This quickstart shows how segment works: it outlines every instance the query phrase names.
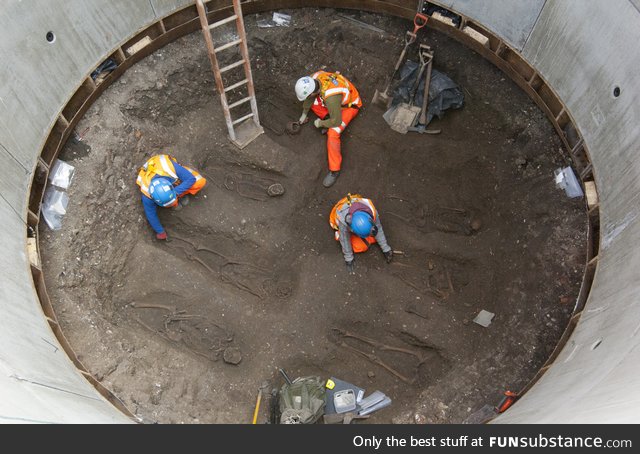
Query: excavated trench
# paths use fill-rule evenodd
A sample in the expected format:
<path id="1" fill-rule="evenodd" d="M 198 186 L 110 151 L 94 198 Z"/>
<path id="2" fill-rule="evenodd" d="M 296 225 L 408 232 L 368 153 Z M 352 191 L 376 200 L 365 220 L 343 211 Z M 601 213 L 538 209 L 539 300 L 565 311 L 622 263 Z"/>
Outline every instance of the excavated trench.
<path id="1" fill-rule="evenodd" d="M 487 405 L 496 406 L 505 390 L 522 391 L 551 356 L 566 329 L 580 291 L 587 254 L 588 219 L 583 199 L 570 199 L 554 185 L 553 170 L 566 166 L 561 140 L 547 118 L 514 82 L 475 52 L 430 28 L 418 38 L 435 50 L 434 68 L 448 75 L 464 90 L 465 104 L 430 125 L 443 131 L 438 135 L 398 134 L 390 129 L 371 100 L 375 90 L 384 86 L 403 43 L 408 21 L 376 14 L 328 9 L 283 10 L 293 18 L 289 27 L 258 27 L 265 14 L 245 17 L 259 110 L 265 133 L 242 151 L 229 143 L 202 36 L 198 31 L 178 39 L 141 60 L 103 92 L 76 126 L 77 137 L 66 144 L 58 157 L 76 168 L 62 231 L 39 225 L 45 281 L 60 327 L 83 366 L 134 414 L 146 422 L 242 423 L 250 420 L 258 389 L 265 381 L 269 390 L 282 384 L 279 367 L 293 377 L 309 375 L 340 378 L 372 392 L 378 389 L 392 398 L 393 405 L 373 415 L 368 422 L 461 423 Z M 343 135 L 343 171 L 336 185 L 326 190 L 321 183 L 327 168 L 324 136 L 308 124 L 299 135 L 286 135 L 283 125 L 299 116 L 300 108 L 292 89 L 296 79 L 319 69 L 342 71 L 359 89 L 365 106 Z M 151 155 L 165 152 L 202 172 L 209 184 L 182 211 L 162 210 L 161 219 L 173 241 L 157 243 L 145 220 L 135 179 L 138 167 Z M 356 275 L 348 275 L 327 219 L 333 204 L 349 192 L 365 195 L 376 203 L 389 243 L 398 253 L 389 265 L 376 246 L 356 259 Z M 496 314 L 488 328 L 472 322 L 481 309 Z M 270 198 L 266 189 L 275 182 L 284 185 L 284 195 Z M 383 30 L 365 28 L 353 18 Z M 267 404 L 259 417 L 268 421 Z"/>

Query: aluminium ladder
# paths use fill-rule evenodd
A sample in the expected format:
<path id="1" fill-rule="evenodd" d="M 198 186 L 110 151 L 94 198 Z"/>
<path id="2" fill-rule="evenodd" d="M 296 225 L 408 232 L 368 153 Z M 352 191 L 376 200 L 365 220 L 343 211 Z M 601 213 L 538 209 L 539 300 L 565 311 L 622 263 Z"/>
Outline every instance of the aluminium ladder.
<path id="1" fill-rule="evenodd" d="M 239 0 L 233 0 L 233 15 L 210 24 L 207 17 L 207 10 L 202 0 L 196 0 L 196 4 L 216 84 L 217 90 L 219 94 L 230 138 L 235 145 L 242 149 L 265 131 L 260 125 L 253 81 L 252 76 L 242 11 Z M 213 29 L 231 22 L 235 21 L 238 38 L 215 48 L 212 33 Z M 238 45 L 241 59 L 224 67 L 220 68 L 216 54 L 227 49 L 234 48 Z M 221 74 L 241 66 L 244 70 L 244 79 L 225 87 Z M 250 103 L 251 112 L 234 120 L 231 113 L 233 108 Z M 246 88 L 247 95 L 229 105 L 227 98 L 227 94 L 232 91 Z"/>

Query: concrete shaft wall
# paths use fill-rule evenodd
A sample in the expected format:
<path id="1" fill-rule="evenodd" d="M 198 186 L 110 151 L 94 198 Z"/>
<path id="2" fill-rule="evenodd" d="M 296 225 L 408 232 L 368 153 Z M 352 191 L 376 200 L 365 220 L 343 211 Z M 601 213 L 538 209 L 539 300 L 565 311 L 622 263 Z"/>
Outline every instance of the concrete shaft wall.
<path id="1" fill-rule="evenodd" d="M 598 422 L 640 422 L 640 325 L 640 281 L 634 273 L 640 264 L 640 222 L 638 218 L 640 189 L 640 165 L 634 158 L 640 150 L 640 79 L 638 75 L 640 56 L 640 0 L 533 0 L 525 2 L 506 0 L 447 0 L 438 3 L 473 20 L 495 34 L 533 66 L 564 103 L 589 151 L 600 199 L 600 252 L 592 290 L 573 335 L 553 364 L 529 392 L 495 422 L 593 423 Z M 0 216 L 4 221 L 0 227 L 0 272 L 3 277 L 0 289 L 0 416 L 0 421 L 69 422 L 132 422 L 94 388 L 62 350 L 39 303 L 26 246 L 30 186 L 39 163 L 41 151 L 64 106 L 97 65 L 138 32 L 163 17 L 194 2 L 186 0 L 33 0 L 27 3 L 16 0 L 4 0 L 0 7 L 0 70 L 0 158 Z M 288 1 L 289 6 L 328 5 L 329 1 Z M 383 3 L 349 0 L 349 6 L 371 9 L 366 3 Z M 388 0 L 392 4 L 403 8 L 413 1 Z M 56 37 L 51 44 L 45 37 L 50 30 Z M 618 98 L 613 95 L 615 86 L 621 90 Z"/>

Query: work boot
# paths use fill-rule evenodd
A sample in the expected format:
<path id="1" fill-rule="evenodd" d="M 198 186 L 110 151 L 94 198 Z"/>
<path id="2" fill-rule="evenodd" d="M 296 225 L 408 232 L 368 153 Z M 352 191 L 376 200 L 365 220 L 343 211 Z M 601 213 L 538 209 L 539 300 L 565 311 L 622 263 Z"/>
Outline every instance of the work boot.
<path id="1" fill-rule="evenodd" d="M 323 186 L 327 188 L 332 186 L 336 181 L 340 173 L 340 171 L 330 171 L 324 179 L 323 182 Z"/>
<path id="2" fill-rule="evenodd" d="M 176 211 L 180 211 L 183 207 L 189 204 L 190 195 L 186 195 L 178 199 L 178 203 L 174 206 L 174 210 Z"/>

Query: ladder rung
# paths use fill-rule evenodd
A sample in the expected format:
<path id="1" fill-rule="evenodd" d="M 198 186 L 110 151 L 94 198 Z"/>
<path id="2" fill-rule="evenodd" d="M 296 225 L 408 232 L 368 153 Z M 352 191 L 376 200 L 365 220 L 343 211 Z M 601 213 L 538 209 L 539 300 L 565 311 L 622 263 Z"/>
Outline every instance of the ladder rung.
<path id="1" fill-rule="evenodd" d="M 243 59 L 241 60 L 236 62 L 220 69 L 220 73 L 222 73 L 239 66 L 245 63 L 245 60 Z"/>
<path id="2" fill-rule="evenodd" d="M 228 17 L 219 21 L 213 23 L 209 25 L 209 29 L 212 29 L 225 24 L 234 20 L 237 19 L 238 16 L 234 14 L 234 15 Z"/>
<path id="3" fill-rule="evenodd" d="M 238 40 L 233 41 L 219 47 L 215 49 L 215 51 L 216 53 L 224 50 L 238 44 L 242 42 L 242 39 L 238 39 Z"/>
<path id="4" fill-rule="evenodd" d="M 238 106 L 247 102 L 251 100 L 253 98 L 250 96 L 245 98 L 244 98 L 228 106 L 230 109 Z"/>
<path id="5" fill-rule="evenodd" d="M 234 125 L 241 122 L 254 116 L 254 114 L 252 113 L 249 114 L 244 116 L 232 122 L 233 126 Z"/>
<path id="6" fill-rule="evenodd" d="M 245 79 L 241 81 L 224 89 L 224 91 L 225 93 L 239 87 L 248 83 L 248 79 Z"/>

